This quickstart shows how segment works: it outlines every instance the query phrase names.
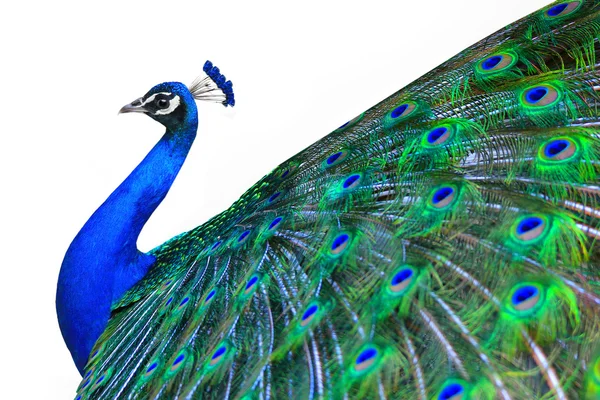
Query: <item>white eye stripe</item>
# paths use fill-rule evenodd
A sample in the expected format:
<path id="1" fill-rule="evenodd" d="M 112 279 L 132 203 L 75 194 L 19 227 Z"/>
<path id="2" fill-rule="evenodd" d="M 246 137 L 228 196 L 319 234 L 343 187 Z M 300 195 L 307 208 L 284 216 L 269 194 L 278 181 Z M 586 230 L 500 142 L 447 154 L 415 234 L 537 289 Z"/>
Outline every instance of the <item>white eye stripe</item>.
<path id="1" fill-rule="evenodd" d="M 171 96 L 172 93 L 168 92 L 158 92 L 160 93 L 156 93 L 147 98 L 141 105 L 142 106 L 143 106 L 151 102 L 155 99 L 157 95 L 161 95 Z"/>
<path id="2" fill-rule="evenodd" d="M 165 109 L 160 109 L 155 112 L 155 115 L 165 115 L 170 113 L 176 109 L 179 105 L 180 104 L 180 100 L 179 96 L 175 96 L 174 98 L 170 100 L 169 107 Z"/>

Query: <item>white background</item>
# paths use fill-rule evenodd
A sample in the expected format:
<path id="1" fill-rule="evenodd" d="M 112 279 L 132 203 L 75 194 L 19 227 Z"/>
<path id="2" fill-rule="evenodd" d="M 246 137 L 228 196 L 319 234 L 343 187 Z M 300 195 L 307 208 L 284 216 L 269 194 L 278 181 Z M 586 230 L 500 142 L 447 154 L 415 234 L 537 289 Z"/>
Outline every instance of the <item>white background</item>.
<path id="1" fill-rule="evenodd" d="M 244 190 L 287 158 L 476 41 L 546 4 L 546 0 L 464 0 L 371 2 L 259 2 L 102 1 L 90 2 L 44 1 L 7 1 L 0 7 L 0 236 L 0 325 L 0 398 L 71 399 L 80 379 L 60 335 L 54 308 L 56 282 L 64 251 L 89 216 L 138 163 L 160 137 L 164 128 L 143 115 L 116 115 L 120 107 L 145 93 L 154 84 L 168 80 L 192 81 L 201 71 L 204 60 L 211 59 L 234 84 L 237 106 L 231 110 L 215 104 L 200 104 L 199 134 L 187 160 L 169 195 L 148 223 L 139 240 L 141 250 L 148 250 L 174 235 L 197 226 L 230 205 Z"/>

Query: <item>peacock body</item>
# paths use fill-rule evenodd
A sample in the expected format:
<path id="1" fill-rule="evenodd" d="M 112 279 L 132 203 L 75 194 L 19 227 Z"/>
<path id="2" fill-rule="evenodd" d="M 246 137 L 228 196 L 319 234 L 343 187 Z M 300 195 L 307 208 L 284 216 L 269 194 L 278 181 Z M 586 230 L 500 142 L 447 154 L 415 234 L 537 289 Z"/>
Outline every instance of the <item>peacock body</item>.
<path id="1" fill-rule="evenodd" d="M 599 238 L 600 208 L 600 77 L 595 56 L 600 47 L 600 1 L 577 0 L 555 3 L 516 22 L 471 47 L 347 123 L 271 171 L 226 210 L 198 228 L 182 234 L 146 254 L 138 253 L 134 242 L 148 217 L 165 195 L 195 137 L 197 121 L 194 97 L 211 97 L 194 84 L 189 90 L 177 83 L 161 84 L 123 110 L 144 112 L 168 127 L 164 138 L 132 174 L 87 223 L 69 249 L 61 274 L 57 304 L 62 331 L 83 376 L 76 398 L 247 398 L 533 399 L 600 398 L 600 254 L 595 240 Z M 225 95 L 217 98 L 233 104 L 231 86 L 210 63 L 205 69 Z M 102 252 L 96 244 L 100 236 L 111 251 Z M 162 141 L 171 150 L 153 154 Z M 103 235 L 117 223 L 119 235 Z M 79 288 L 84 280 L 97 288 Z M 105 276 L 117 264 L 123 269 Z"/>

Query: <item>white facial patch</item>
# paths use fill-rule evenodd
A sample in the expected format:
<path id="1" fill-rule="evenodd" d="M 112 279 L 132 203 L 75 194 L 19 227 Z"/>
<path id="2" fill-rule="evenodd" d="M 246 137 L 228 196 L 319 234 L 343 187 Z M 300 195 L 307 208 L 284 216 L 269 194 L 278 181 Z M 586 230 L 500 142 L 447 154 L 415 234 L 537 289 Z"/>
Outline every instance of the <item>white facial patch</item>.
<path id="1" fill-rule="evenodd" d="M 165 109 L 160 109 L 155 112 L 155 115 L 164 115 L 169 114 L 175 110 L 179 105 L 180 104 L 180 100 L 179 96 L 176 95 L 173 99 L 170 100 L 169 107 Z"/>
<path id="2" fill-rule="evenodd" d="M 142 106 L 147 105 L 145 104 L 151 103 L 155 99 L 157 95 L 161 94 L 164 95 L 169 96 L 172 94 L 169 92 L 158 92 L 160 93 L 156 93 L 147 98 L 141 105 Z"/>

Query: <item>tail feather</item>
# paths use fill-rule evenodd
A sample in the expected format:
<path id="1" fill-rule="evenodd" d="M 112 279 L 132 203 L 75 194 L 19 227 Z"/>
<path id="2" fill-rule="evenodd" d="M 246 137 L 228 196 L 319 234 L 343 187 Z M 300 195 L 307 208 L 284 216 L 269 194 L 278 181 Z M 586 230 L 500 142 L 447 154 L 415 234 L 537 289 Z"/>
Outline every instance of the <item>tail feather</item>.
<path id="1" fill-rule="evenodd" d="M 600 254 L 595 240 L 600 236 L 599 128 L 600 84 L 596 54 L 600 47 L 600 2 L 587 0 L 554 3 L 479 42 L 339 128 L 276 168 L 220 215 L 154 250 L 158 265 L 114 306 L 112 321 L 90 356 L 89 372 L 78 391 L 93 398 L 104 396 L 166 398 L 349 398 L 378 396 L 385 398 L 594 398 L 600 395 Z"/>

